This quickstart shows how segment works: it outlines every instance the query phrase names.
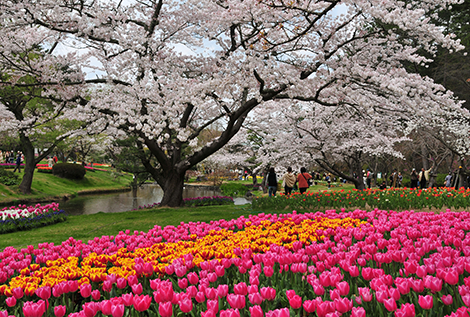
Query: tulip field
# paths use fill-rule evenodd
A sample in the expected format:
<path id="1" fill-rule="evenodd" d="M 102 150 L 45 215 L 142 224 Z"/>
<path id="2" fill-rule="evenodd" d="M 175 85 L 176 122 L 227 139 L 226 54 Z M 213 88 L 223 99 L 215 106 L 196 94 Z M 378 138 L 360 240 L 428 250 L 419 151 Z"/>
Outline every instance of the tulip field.
<path id="1" fill-rule="evenodd" d="M 342 208 L 349 208 L 353 207 L 364 208 L 377 208 L 385 210 L 398 210 L 430 208 L 436 208 L 440 210 L 446 208 L 464 209 L 469 206 L 470 189 L 442 188 L 430 188 L 426 189 L 410 188 L 392 188 L 384 190 L 374 189 L 367 189 L 363 191 L 357 190 L 344 190 L 312 192 L 308 192 L 303 195 L 296 193 L 287 196 L 282 193 L 274 198 L 264 197 L 258 197 L 253 200 L 253 207 L 261 209 L 267 208 L 283 210 L 287 208 L 296 209 Z"/>
<path id="2" fill-rule="evenodd" d="M 470 213 L 445 211 L 441 213 L 431 213 L 407 211 L 400 212 L 376 209 L 368 210 L 328 210 L 324 212 L 269 214 L 262 213 L 230 220 L 182 223 L 178 226 L 156 227 L 147 232 L 120 232 L 115 236 L 101 236 L 89 241 L 76 240 L 72 237 L 58 245 L 43 243 L 18 250 L 10 246 L 0 253 L 0 316 L 36 317 L 45 316 L 111 316 L 115 317 L 130 316 L 255 316 L 320 316 L 392 316 L 403 317 L 424 316 L 469 316 L 470 296 Z"/>

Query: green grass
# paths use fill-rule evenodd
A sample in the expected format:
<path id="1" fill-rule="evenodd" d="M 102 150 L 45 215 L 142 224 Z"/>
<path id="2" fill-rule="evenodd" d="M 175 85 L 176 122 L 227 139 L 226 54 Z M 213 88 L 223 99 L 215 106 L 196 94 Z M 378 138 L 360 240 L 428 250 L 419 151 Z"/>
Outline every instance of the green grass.
<path id="1" fill-rule="evenodd" d="M 19 192 L 18 186 L 6 186 L 0 183 L 0 204 L 14 204 L 23 201 L 45 200 L 50 198 L 54 198 L 66 196 L 74 196 L 81 192 L 87 192 L 122 189 L 128 186 L 132 179 L 132 177 L 128 175 L 99 171 L 87 171 L 84 180 L 70 180 L 58 177 L 48 173 L 43 173 L 35 172 L 32 187 L 32 193 L 29 195 L 25 195 Z M 23 173 L 20 174 L 22 179 Z"/>
<path id="2" fill-rule="evenodd" d="M 247 205 L 245 206 L 210 206 L 186 208 L 160 208 L 145 210 L 141 210 L 118 213 L 99 213 L 90 215 L 68 216 L 66 221 L 46 227 L 38 228 L 28 231 L 17 232 L 0 235 L 0 251 L 9 246 L 21 249 L 33 244 L 36 248 L 38 243 L 48 242 L 57 245 L 71 237 L 86 242 L 96 237 L 111 235 L 116 235 L 121 231 L 130 230 L 132 234 L 135 231 L 144 232 L 148 231 L 157 225 L 163 227 L 170 225 L 176 226 L 183 222 L 209 222 L 213 220 L 238 218 L 243 215 L 247 216 L 251 213 L 259 213 L 251 211 L 251 206 Z"/>

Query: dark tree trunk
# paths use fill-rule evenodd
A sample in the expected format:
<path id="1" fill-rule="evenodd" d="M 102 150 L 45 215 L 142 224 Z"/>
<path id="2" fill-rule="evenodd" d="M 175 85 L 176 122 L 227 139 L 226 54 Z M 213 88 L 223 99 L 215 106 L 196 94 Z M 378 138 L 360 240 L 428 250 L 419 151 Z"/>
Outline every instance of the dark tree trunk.
<path id="1" fill-rule="evenodd" d="M 173 172 L 168 174 L 164 181 L 164 185 L 162 187 L 164 194 L 161 203 L 162 206 L 179 207 L 184 205 L 183 198 L 184 177 L 184 173 L 180 174 Z"/>
<path id="2" fill-rule="evenodd" d="M 19 186 L 20 191 L 24 194 L 31 194 L 31 189 L 33 178 L 36 163 L 34 155 L 34 147 L 28 137 L 27 137 L 22 133 L 20 133 L 20 137 L 24 158 L 24 165 L 25 163 L 24 171 L 24 175 L 21 183 Z"/>

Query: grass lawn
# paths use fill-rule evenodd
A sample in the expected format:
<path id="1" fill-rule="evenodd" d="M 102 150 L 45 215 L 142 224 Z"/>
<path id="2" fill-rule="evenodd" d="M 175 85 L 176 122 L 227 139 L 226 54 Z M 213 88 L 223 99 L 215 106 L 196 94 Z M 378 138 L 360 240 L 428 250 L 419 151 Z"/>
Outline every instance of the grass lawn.
<path id="1" fill-rule="evenodd" d="M 241 206 L 227 205 L 225 206 L 211 206 L 184 208 L 159 208 L 155 209 L 131 211 L 119 213 L 99 213 L 90 215 L 68 216 L 66 221 L 46 227 L 38 228 L 28 231 L 22 231 L 0 235 L 0 251 L 9 245 L 19 249 L 32 245 L 36 247 L 38 243 L 47 242 L 52 242 L 57 245 L 71 237 L 86 242 L 96 237 L 100 237 L 104 235 L 116 235 L 121 231 L 130 230 L 131 232 L 138 231 L 146 232 L 150 229 L 157 225 L 163 227 L 170 225 L 176 226 L 183 222 L 209 222 L 213 220 L 238 218 L 243 215 L 247 216 L 252 213 L 256 214 L 259 212 L 253 212 L 250 205 Z"/>
<path id="2" fill-rule="evenodd" d="M 74 196 L 81 192 L 85 191 L 89 192 L 96 191 L 122 189 L 127 187 L 132 180 L 132 176 L 122 174 L 100 171 L 87 171 L 84 180 L 71 180 L 60 178 L 49 173 L 42 173 L 35 171 L 32 186 L 32 193 L 29 195 L 25 195 L 19 192 L 18 186 L 6 186 L 0 183 L 0 204 L 15 204 L 27 200 L 31 201 L 38 200 L 46 200 L 50 198 L 62 197 L 68 195 Z M 23 177 L 23 171 L 20 175 L 20 179 Z"/>

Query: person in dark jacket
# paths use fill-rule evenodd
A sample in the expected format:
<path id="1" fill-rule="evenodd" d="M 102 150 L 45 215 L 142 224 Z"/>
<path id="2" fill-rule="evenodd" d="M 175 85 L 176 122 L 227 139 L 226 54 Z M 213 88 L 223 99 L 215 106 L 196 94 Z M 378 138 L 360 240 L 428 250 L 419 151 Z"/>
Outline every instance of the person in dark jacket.
<path id="1" fill-rule="evenodd" d="M 276 194 L 278 182 L 277 181 L 277 177 L 275 171 L 273 167 L 272 166 L 269 170 L 267 178 L 268 189 L 269 197 L 275 196 Z"/>
<path id="2" fill-rule="evenodd" d="M 13 172 L 15 172 L 17 169 L 20 174 L 21 172 L 21 152 L 18 151 L 18 154 L 16 160 L 16 164 L 15 168 Z"/>

